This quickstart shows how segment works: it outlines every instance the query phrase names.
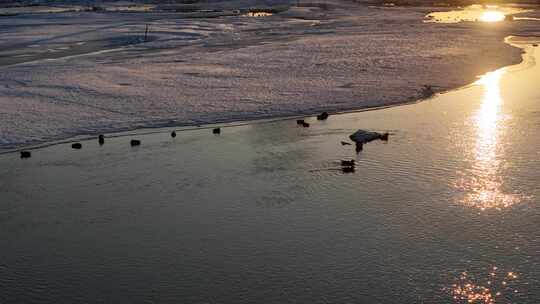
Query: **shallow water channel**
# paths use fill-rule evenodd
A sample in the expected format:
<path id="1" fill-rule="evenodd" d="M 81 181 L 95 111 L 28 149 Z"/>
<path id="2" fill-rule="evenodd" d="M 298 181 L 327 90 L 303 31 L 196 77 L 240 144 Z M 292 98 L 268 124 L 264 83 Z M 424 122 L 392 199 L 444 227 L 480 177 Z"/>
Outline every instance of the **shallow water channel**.
<path id="1" fill-rule="evenodd" d="M 104 302 L 149 303 L 463 303 L 472 299 L 478 303 L 535 303 L 540 300 L 540 211 L 539 207 L 540 187 L 540 68 L 535 63 L 540 51 L 524 41 L 527 50 L 524 63 L 489 73 L 474 84 L 419 103 L 374 111 L 332 115 L 326 122 L 309 118 L 310 128 L 297 127 L 294 119 L 222 128 L 221 135 L 213 135 L 209 129 L 185 131 L 172 140 L 168 131 L 108 138 L 102 147 L 96 141 L 83 141 L 83 150 L 74 150 L 66 143 L 32 151 L 32 158 L 23 160 L 16 154 L 0 155 L 0 303 Z M 358 155 L 353 147 L 339 144 L 359 129 L 390 132 L 390 140 L 368 143 Z M 343 174 L 338 161 L 345 159 L 356 159 L 356 173 Z M 131 137 L 143 141 L 140 147 L 129 147 Z"/>

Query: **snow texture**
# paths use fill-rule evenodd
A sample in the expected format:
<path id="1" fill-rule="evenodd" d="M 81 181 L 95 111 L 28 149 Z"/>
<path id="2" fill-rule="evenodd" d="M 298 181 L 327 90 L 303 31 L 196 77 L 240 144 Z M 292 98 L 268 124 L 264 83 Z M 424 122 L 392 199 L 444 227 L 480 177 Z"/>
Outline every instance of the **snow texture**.
<path id="1" fill-rule="evenodd" d="M 253 7 L 272 7 L 264 3 L 250 6 L 241 1 L 232 3 L 237 7 L 221 7 L 221 11 L 201 11 L 181 13 L 155 9 L 148 12 L 75 11 L 50 14 L 22 14 L 0 18 L 0 150 L 4 150 L 77 136 L 127 130 L 144 127 L 180 126 L 296 115 L 308 115 L 323 111 L 341 111 L 406 102 L 418 98 L 420 88 L 429 84 L 438 92 L 470 83 L 479 75 L 499 67 L 520 62 L 520 50 L 503 43 L 504 37 L 527 26 L 529 22 L 506 22 L 495 24 L 467 23 L 448 24 L 424 23 L 422 18 L 431 11 L 422 8 L 370 7 L 348 2 L 292 3 L 284 9 L 282 2 L 274 15 L 262 17 L 249 17 L 242 13 Z M 145 40 L 146 24 L 150 30 Z"/>

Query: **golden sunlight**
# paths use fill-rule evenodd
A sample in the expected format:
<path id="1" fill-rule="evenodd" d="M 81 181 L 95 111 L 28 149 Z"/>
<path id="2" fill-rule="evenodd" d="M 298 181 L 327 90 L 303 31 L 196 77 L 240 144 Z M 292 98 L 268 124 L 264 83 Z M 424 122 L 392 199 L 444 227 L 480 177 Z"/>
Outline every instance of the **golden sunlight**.
<path id="1" fill-rule="evenodd" d="M 485 13 L 484 11 L 480 17 L 480 20 L 484 22 L 497 22 L 505 20 L 505 14 L 501 13 L 503 12 L 495 11 L 486 11 Z"/>
<path id="2" fill-rule="evenodd" d="M 472 5 L 461 9 L 449 11 L 445 11 L 433 12 L 427 15 L 425 22 L 454 23 L 466 21 L 469 22 L 498 22 L 506 20 L 506 17 L 519 13 L 528 12 L 525 9 L 505 6 L 485 5 L 487 6 L 477 5 Z"/>
<path id="3" fill-rule="evenodd" d="M 511 294 L 515 294 L 519 292 L 514 286 L 518 277 L 515 272 L 509 272 L 506 275 L 500 271 L 497 271 L 498 267 L 493 267 L 488 274 L 478 277 L 472 276 L 466 272 L 462 272 L 455 282 L 450 288 L 446 289 L 457 303 L 493 304 L 506 300 Z"/>
<path id="4" fill-rule="evenodd" d="M 459 187 L 469 192 L 465 198 L 463 203 L 481 209 L 479 210 L 494 209 L 500 210 L 511 206 L 520 201 L 519 195 L 505 193 L 502 189 L 502 181 L 499 172 L 502 166 L 500 158 L 500 154 L 504 152 L 500 143 L 500 139 L 501 135 L 504 130 L 504 119 L 501 114 L 500 110 L 503 100 L 500 94 L 500 79 L 505 70 L 498 70 L 482 76 L 483 77 L 475 83 L 484 87 L 484 93 L 480 107 L 475 116 L 473 121 L 476 126 L 476 142 L 474 158 L 474 164 L 472 174 L 460 182 Z"/>
<path id="5" fill-rule="evenodd" d="M 272 13 L 264 12 L 249 12 L 244 16 L 253 17 L 263 17 L 272 16 Z"/>

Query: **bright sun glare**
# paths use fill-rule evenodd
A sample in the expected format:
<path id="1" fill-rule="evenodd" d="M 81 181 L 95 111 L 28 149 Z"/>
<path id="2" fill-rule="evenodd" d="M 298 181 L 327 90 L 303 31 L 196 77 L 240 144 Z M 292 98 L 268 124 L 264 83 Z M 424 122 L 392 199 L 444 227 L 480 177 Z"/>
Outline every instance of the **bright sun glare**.
<path id="1" fill-rule="evenodd" d="M 503 187 L 504 181 L 500 174 L 500 170 L 506 165 L 501 160 L 500 155 L 504 153 L 501 137 L 504 135 L 505 125 L 504 120 L 508 118 L 501 111 L 503 100 L 500 90 L 500 84 L 501 78 L 505 70 L 501 69 L 486 74 L 479 80 L 475 84 L 483 86 L 484 92 L 480 106 L 474 117 L 473 121 L 476 127 L 476 138 L 473 170 L 463 179 L 458 182 L 458 187 L 469 191 L 462 202 L 469 206 L 476 207 L 481 210 L 493 209 L 500 210 L 510 207 L 520 202 L 523 197 L 517 194 L 506 192 Z"/>
<path id="2" fill-rule="evenodd" d="M 505 15 L 502 13 L 498 11 L 487 11 L 481 14 L 480 20 L 484 22 L 495 22 L 502 21 L 505 19 Z"/>

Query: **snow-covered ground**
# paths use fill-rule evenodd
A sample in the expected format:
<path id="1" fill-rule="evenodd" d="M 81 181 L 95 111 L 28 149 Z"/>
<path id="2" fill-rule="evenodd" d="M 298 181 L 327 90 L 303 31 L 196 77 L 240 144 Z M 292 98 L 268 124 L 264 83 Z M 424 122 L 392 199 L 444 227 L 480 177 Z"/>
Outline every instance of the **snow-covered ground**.
<path id="1" fill-rule="evenodd" d="M 196 125 L 208 123 L 296 115 L 305 115 L 324 110 L 339 111 L 404 102 L 418 97 L 418 90 L 424 85 L 432 85 L 438 92 L 470 83 L 476 76 L 498 67 L 520 62 L 520 50 L 502 43 L 505 36 L 537 26 L 535 21 L 448 24 L 424 23 L 423 18 L 430 10 L 423 8 L 387 8 L 369 7 L 347 2 L 308 3 L 300 1 L 300 8 L 294 1 L 288 10 L 266 17 L 249 17 L 237 11 L 176 13 L 158 10 L 142 13 L 122 13 L 106 11 L 44 14 L 23 14 L 0 18 L 0 150 L 82 135 L 164 125 Z M 148 38 L 143 38 L 147 23 L 149 27 Z"/>

